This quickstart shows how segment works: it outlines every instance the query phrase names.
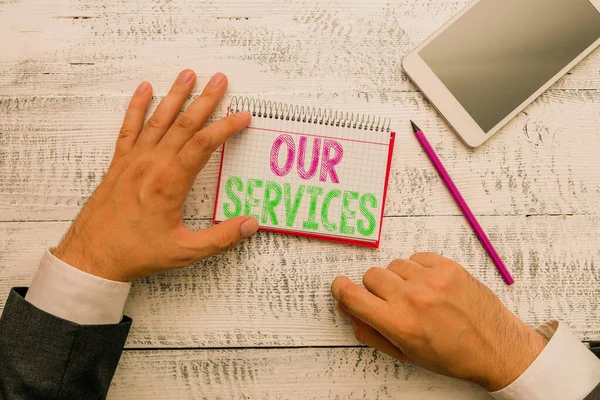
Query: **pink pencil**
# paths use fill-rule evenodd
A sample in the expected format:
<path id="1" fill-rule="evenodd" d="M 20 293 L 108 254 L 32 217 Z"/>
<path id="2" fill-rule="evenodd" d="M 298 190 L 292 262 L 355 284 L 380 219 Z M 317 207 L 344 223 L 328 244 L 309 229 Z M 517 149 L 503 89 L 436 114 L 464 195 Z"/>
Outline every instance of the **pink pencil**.
<path id="1" fill-rule="evenodd" d="M 478 222 L 445 168 L 429 142 L 422 131 L 411 121 L 412 126 L 416 137 L 435 168 L 469 223 L 507 285 L 511 285 L 515 282 L 494 248 L 486 234 Z"/>

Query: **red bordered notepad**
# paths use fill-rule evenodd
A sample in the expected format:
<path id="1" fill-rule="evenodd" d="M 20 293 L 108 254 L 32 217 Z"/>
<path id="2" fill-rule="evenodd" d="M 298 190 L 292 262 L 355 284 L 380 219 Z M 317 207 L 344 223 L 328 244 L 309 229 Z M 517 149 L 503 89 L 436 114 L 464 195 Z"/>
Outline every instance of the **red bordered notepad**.
<path id="1" fill-rule="evenodd" d="M 388 119 L 242 98 L 232 98 L 229 112 L 248 111 L 254 115 L 250 126 L 229 140 L 223 145 L 213 222 L 217 223 L 238 216 L 252 216 L 257 219 L 262 230 L 372 247 L 379 247 L 384 208 L 394 145 L 395 133 L 390 131 Z"/>

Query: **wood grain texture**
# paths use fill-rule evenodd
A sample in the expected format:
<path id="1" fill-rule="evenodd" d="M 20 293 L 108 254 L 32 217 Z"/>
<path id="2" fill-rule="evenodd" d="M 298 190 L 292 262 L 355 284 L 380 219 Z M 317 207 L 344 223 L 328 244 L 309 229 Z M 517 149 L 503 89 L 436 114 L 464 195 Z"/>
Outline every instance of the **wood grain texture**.
<path id="1" fill-rule="evenodd" d="M 371 266 L 385 266 L 393 259 L 410 256 L 414 252 L 424 250 L 438 252 L 465 265 L 473 275 L 488 285 L 522 320 L 533 326 L 552 318 L 564 320 L 582 339 L 600 339 L 599 309 L 595 299 L 600 298 L 600 275 L 597 264 L 600 254 L 599 216 L 561 216 L 515 217 L 482 217 L 481 222 L 517 282 L 512 288 L 504 284 L 465 221 L 462 217 L 385 218 L 382 245 L 379 251 L 261 232 L 236 250 L 186 269 L 171 272 L 134 282 L 125 313 L 135 320 L 126 346 L 130 348 L 173 347 L 331 346 L 356 344 L 351 332 L 335 311 L 329 287 L 336 275 L 345 274 L 359 283 L 364 272 Z M 41 249 L 54 243 L 66 229 L 68 223 L 0 223 L 1 250 L 0 271 L 0 298 L 5 298 L 11 285 L 28 285 L 41 256 Z M 208 221 L 190 221 L 189 225 L 197 230 L 208 225 Z"/>
<path id="2" fill-rule="evenodd" d="M 593 214 L 598 212 L 600 201 L 600 159 L 596 156 L 600 135 L 600 91 L 552 90 L 544 95 L 508 125 L 496 138 L 477 150 L 469 150 L 457 140 L 419 93 L 390 94 L 386 103 L 338 99 L 326 95 L 317 99 L 315 95 L 297 96 L 296 103 L 329 105 L 334 108 L 377 114 L 393 119 L 393 127 L 400 133 L 395 147 L 386 212 L 387 216 L 460 215 L 458 210 L 410 131 L 408 119 L 415 119 L 424 130 L 475 213 L 481 215 Z M 86 199 L 100 181 L 110 161 L 115 140 L 128 100 L 126 95 L 105 97 L 0 97 L 0 186 L 0 220 L 72 220 Z M 208 218 L 212 215 L 220 155 L 218 152 L 199 176 L 187 203 L 185 218 Z M 284 101 L 288 95 L 280 94 L 271 98 Z M 224 115 L 225 100 L 217 115 Z"/>
<path id="3" fill-rule="evenodd" d="M 490 400 L 490 395 L 473 385 L 429 373 L 420 369 L 398 363 L 386 356 L 369 349 L 358 348 L 306 349 L 191 350 L 163 351 L 125 351 L 109 392 L 109 399 L 294 399 L 302 400 L 319 399 L 354 400 L 358 399 L 449 400 Z"/>
<path id="4" fill-rule="evenodd" d="M 190 66 L 204 73 L 221 69 L 233 77 L 239 91 L 269 95 L 273 93 L 334 93 L 346 99 L 361 95 L 384 100 L 388 93 L 415 89 L 401 69 L 401 59 L 465 6 L 470 0 L 413 1 L 409 0 L 329 0 L 325 2 L 302 0 L 234 1 L 156 0 L 144 2 L 131 2 L 115 0 L 101 2 L 70 0 L 56 4 L 35 0 L 0 2 L 0 37 L 11 39 L 4 41 L 0 61 L 0 90 L 5 94 L 59 95 L 70 94 L 116 94 L 144 78 L 151 78 L 158 84 L 167 85 L 180 69 Z M 597 89 L 600 83 L 598 68 L 600 53 L 596 52 L 557 84 L 562 88 Z"/>
<path id="5" fill-rule="evenodd" d="M 0 0 L 0 281 L 0 298 L 5 298 L 11 286 L 29 284 L 45 247 L 55 245 L 105 172 L 130 94 L 143 78 L 154 83 L 156 106 L 181 68 L 193 68 L 199 76 L 195 96 L 212 73 L 220 69 L 230 77 L 229 93 L 387 116 L 399 134 L 394 156 L 381 249 L 372 250 L 261 232 L 234 251 L 179 271 L 174 271 L 135 282 L 125 311 L 135 321 L 109 398 L 304 399 L 485 399 L 489 396 L 473 386 L 398 364 L 374 352 L 357 346 L 350 329 L 336 314 L 328 286 L 336 275 L 345 274 L 358 281 L 366 269 L 425 249 L 456 259 L 496 292 L 511 310 L 531 326 L 556 317 L 568 324 L 582 340 L 599 340 L 600 257 L 600 160 L 597 155 L 600 139 L 600 51 L 595 51 L 510 123 L 496 138 L 474 152 L 461 144 L 402 71 L 401 59 L 471 0 L 201 0 L 91 1 Z M 506 288 L 411 134 L 408 119 L 415 119 L 426 133 L 516 279 L 516 286 Z M 198 230 L 208 225 L 214 202 L 219 153 L 199 176 L 185 207 L 186 224 Z M 224 115 L 225 101 L 216 115 Z"/>

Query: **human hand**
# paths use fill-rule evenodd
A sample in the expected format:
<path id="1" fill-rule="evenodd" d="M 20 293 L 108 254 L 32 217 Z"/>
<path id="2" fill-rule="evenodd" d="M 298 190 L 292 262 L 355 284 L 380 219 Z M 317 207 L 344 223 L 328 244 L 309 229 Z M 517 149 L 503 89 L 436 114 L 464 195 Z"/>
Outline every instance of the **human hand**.
<path id="1" fill-rule="evenodd" d="M 249 217 L 238 217 L 200 231 L 190 231 L 183 224 L 184 202 L 198 174 L 206 164 L 215 150 L 229 137 L 245 128 L 251 120 L 250 113 L 242 112 L 230 115 L 203 129 L 203 127 L 223 96 L 227 86 L 227 78 L 222 74 L 215 74 L 203 91 L 179 117 L 179 111 L 192 90 L 196 80 L 196 74 L 190 70 L 183 70 L 169 91 L 145 125 L 144 120 L 152 98 L 152 87 L 147 81 L 139 85 L 130 102 L 116 145 L 114 156 L 105 177 L 87 203 L 55 251 L 56 257 L 77 268 L 97 276 L 118 281 L 130 281 L 159 271 L 186 266 L 200 259 L 214 255 L 231 247 L 258 230 L 258 221 Z"/>
<path id="2" fill-rule="evenodd" d="M 395 260 L 386 268 L 371 268 L 364 274 L 363 283 L 366 289 L 354 283 L 346 277 L 337 277 L 332 285 L 332 293 L 338 302 L 337 309 L 351 324 L 358 341 L 398 359 L 440 374 L 474 382 L 489 391 L 499 390 L 510 384 L 526 370 L 544 348 L 546 341 L 540 334 L 526 325 L 507 309 L 497 297 L 484 285 L 471 276 L 464 268 L 452 260 L 430 253 L 416 253 L 408 260 Z"/>

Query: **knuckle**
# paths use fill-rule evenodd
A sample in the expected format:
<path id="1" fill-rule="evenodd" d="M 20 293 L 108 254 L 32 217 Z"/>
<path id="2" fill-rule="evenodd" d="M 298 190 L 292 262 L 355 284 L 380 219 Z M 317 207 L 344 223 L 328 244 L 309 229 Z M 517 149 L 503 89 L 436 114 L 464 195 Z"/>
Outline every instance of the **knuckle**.
<path id="1" fill-rule="evenodd" d="M 161 129 L 165 126 L 161 118 L 155 115 L 152 115 L 148 120 L 146 124 L 148 128 L 155 129 Z"/>
<path id="2" fill-rule="evenodd" d="M 126 169 L 128 165 L 128 159 L 127 155 L 122 155 L 124 156 L 118 157 L 115 153 L 112 160 L 108 170 L 105 177 L 106 179 L 110 179 L 114 175 L 118 176 L 122 174 Z"/>
<path id="3" fill-rule="evenodd" d="M 451 286 L 451 280 L 445 277 L 440 277 L 440 278 L 432 280 L 431 283 L 431 287 L 432 285 L 433 289 L 439 292 L 446 292 Z"/>
<path id="4" fill-rule="evenodd" d="M 447 260 L 447 262 L 443 263 L 444 266 L 446 270 L 448 270 L 452 272 L 464 271 L 467 272 L 465 268 L 461 265 L 451 260 Z"/>
<path id="5" fill-rule="evenodd" d="M 184 267 L 192 264 L 197 261 L 196 253 L 190 249 L 185 246 L 180 246 L 180 247 L 171 262 L 171 266 L 172 265 L 179 267 Z"/>
<path id="6" fill-rule="evenodd" d="M 450 278 L 451 276 L 459 271 L 459 265 L 451 261 L 448 261 L 440 263 L 440 268 L 437 269 L 440 271 L 440 275 L 446 278 Z"/>
<path id="7" fill-rule="evenodd" d="M 392 270 L 400 268 L 404 266 L 406 262 L 406 260 L 401 259 L 398 259 L 394 260 L 388 264 L 387 268 Z"/>
<path id="8" fill-rule="evenodd" d="M 189 171 L 193 169 L 193 166 L 195 162 L 195 159 L 189 154 L 184 152 L 178 155 L 178 160 L 179 164 L 184 170 L 189 172 Z"/>
<path id="9" fill-rule="evenodd" d="M 126 126 L 122 126 L 119 132 L 118 139 L 127 139 L 137 135 L 137 132 Z"/>
<path id="10" fill-rule="evenodd" d="M 394 328 L 394 332 L 403 338 L 404 342 L 416 344 L 420 342 L 424 338 L 423 332 L 423 328 L 421 324 L 418 324 L 411 320 L 404 320 L 401 324 L 397 324 Z"/>
<path id="11" fill-rule="evenodd" d="M 418 262 L 419 259 L 422 259 L 428 257 L 432 255 L 432 253 L 428 252 L 416 252 L 410 256 L 409 260 L 413 261 Z"/>
<path id="12" fill-rule="evenodd" d="M 223 231 L 219 233 L 218 237 L 218 241 L 217 241 L 219 249 L 222 251 L 228 250 L 237 244 L 237 238 L 232 232 L 227 230 L 223 230 Z"/>
<path id="13" fill-rule="evenodd" d="M 186 115 L 181 115 L 175 120 L 174 125 L 178 129 L 187 131 L 192 130 L 195 124 L 195 122 L 193 119 Z"/>
<path id="14" fill-rule="evenodd" d="M 156 194 L 164 196 L 169 196 L 171 195 L 170 191 L 170 187 L 172 179 L 171 173 L 167 171 L 163 171 L 162 173 L 157 174 L 152 183 L 152 191 Z"/>
<path id="15" fill-rule="evenodd" d="M 433 279 L 431 279 L 430 283 L 435 290 L 440 291 L 448 291 L 452 287 L 454 280 L 455 275 L 454 268 L 455 267 L 451 267 L 447 269 L 438 269 L 435 274 Z"/>
<path id="16" fill-rule="evenodd" d="M 440 255 L 430 252 L 417 252 L 412 255 L 409 260 L 428 267 L 436 267 L 442 264 L 446 259 Z"/>
<path id="17" fill-rule="evenodd" d="M 150 165 L 146 163 L 139 163 L 133 167 L 133 174 L 135 179 L 141 179 L 145 177 L 147 175 L 150 168 Z"/>
<path id="18" fill-rule="evenodd" d="M 374 282 L 378 280 L 379 274 L 381 272 L 379 268 L 374 267 L 370 267 L 363 276 L 363 282 L 366 286 L 366 284 Z"/>
<path id="19" fill-rule="evenodd" d="M 191 145 L 197 150 L 201 152 L 210 151 L 211 146 L 211 142 L 210 138 L 206 135 L 205 135 L 198 133 L 194 135 L 190 141 Z"/>
<path id="20" fill-rule="evenodd" d="M 411 306 L 418 311 L 424 312 L 430 310 L 436 306 L 438 301 L 438 298 L 434 291 L 421 288 L 418 290 L 413 290 L 408 294 L 407 299 Z"/>

